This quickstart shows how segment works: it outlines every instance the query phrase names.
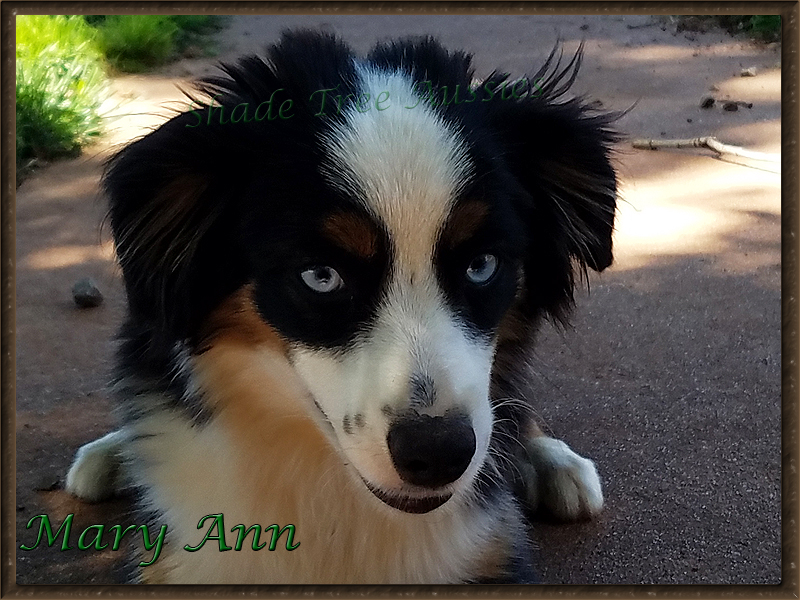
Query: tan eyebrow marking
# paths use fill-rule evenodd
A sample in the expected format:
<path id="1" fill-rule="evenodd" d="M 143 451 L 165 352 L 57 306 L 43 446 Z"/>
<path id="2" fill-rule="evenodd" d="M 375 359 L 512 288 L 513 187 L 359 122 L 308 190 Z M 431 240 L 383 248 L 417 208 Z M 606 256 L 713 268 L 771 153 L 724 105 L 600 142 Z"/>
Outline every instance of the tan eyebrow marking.
<path id="1" fill-rule="evenodd" d="M 323 225 L 323 231 L 334 243 L 359 256 L 366 258 L 371 258 L 376 254 L 378 246 L 378 235 L 374 224 L 365 217 L 350 213 L 337 213 L 327 218 Z"/>
<path id="2" fill-rule="evenodd" d="M 488 205 L 484 202 L 476 200 L 469 200 L 458 204 L 453 208 L 444 228 L 441 237 L 442 243 L 448 248 L 452 248 L 468 240 L 476 231 L 488 214 Z"/>

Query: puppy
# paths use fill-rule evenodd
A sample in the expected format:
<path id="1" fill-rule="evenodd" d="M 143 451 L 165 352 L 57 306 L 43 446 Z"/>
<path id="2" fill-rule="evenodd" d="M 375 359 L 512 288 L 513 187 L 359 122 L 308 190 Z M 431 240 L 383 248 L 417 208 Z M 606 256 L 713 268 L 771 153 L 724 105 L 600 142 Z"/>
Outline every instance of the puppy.
<path id="1" fill-rule="evenodd" d="M 200 84 L 191 108 L 121 151 L 109 164 L 103 183 L 110 200 L 110 220 L 130 309 L 122 331 L 114 389 L 122 419 L 121 429 L 81 448 L 67 478 L 67 489 L 86 500 L 102 500 L 121 486 L 131 486 L 150 525 L 169 527 L 162 555 L 139 572 L 142 583 L 535 583 L 522 503 L 541 504 L 564 520 L 594 516 L 602 507 L 601 485 L 593 463 L 536 428 L 524 398 L 527 350 L 543 317 L 563 322 L 572 304 L 575 279 L 588 268 L 600 271 L 611 264 L 617 180 L 609 158 L 613 117 L 564 96 L 577 74 L 581 51 L 562 69 L 554 51 L 537 74 L 517 81 L 498 73 L 476 83 L 468 54 L 448 51 L 430 38 L 378 45 L 363 59 L 334 37 L 311 32 L 287 33 L 263 58 L 247 57 Z M 294 526 L 294 549 L 251 550 L 249 538 L 227 552 L 223 536 L 273 524 Z"/>

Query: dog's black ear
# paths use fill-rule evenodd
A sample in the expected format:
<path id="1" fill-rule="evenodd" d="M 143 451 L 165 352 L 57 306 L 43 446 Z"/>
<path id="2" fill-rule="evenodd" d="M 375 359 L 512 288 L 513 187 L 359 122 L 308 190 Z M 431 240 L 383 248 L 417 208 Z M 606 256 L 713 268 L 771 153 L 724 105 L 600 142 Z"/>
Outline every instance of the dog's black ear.
<path id="1" fill-rule="evenodd" d="M 316 111 L 307 100 L 314 91 L 335 86 L 336 78 L 353 79 L 352 57 L 348 48 L 334 37 L 304 31 L 285 34 L 279 43 L 268 49 L 266 59 L 254 56 L 244 57 L 234 64 L 222 64 L 220 74 L 199 81 L 190 97 L 192 107 L 121 151 L 109 163 L 103 183 L 110 200 L 110 222 L 133 317 L 149 324 L 154 331 L 162 331 L 166 339 L 184 339 L 193 335 L 202 319 L 228 295 L 246 282 L 250 271 L 239 241 L 243 216 L 240 204 L 255 187 L 259 208 L 271 201 L 269 181 L 286 174 L 286 166 L 315 145 L 308 124 Z"/>
<path id="2" fill-rule="evenodd" d="M 103 183 L 109 199 L 109 219 L 127 293 L 131 315 L 148 323 L 170 339 L 186 338 L 199 318 L 225 296 L 242 284 L 246 275 L 236 257 L 232 199 L 241 183 L 242 158 L 227 139 L 230 133 L 219 127 L 196 126 L 199 110 L 178 115 L 150 134 L 126 147 L 109 161 Z"/>
<path id="3" fill-rule="evenodd" d="M 587 105 L 579 98 L 564 100 L 563 96 L 574 80 L 580 63 L 580 50 L 565 68 L 559 70 L 557 61 L 552 69 L 554 50 L 544 67 L 535 75 L 514 85 L 504 75 L 493 76 L 483 86 L 495 90 L 501 98 L 492 105 L 494 122 L 504 149 L 505 163 L 519 187 L 518 208 L 528 230 L 529 242 L 525 263 L 526 294 L 525 305 L 532 312 L 544 311 L 560 321 L 565 318 L 572 304 L 576 269 L 583 273 L 588 267 L 600 272 L 612 263 L 612 236 L 614 224 L 617 185 L 615 172 L 610 161 L 611 146 L 619 138 L 610 126 L 619 115 L 599 111 Z M 511 94 L 514 89 L 521 94 Z"/>

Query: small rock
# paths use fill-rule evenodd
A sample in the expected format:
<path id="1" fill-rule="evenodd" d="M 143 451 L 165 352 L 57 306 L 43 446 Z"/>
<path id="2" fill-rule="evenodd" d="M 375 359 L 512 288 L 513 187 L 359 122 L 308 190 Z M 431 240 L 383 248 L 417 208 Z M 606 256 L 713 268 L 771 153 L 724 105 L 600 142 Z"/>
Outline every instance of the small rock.
<path id="1" fill-rule="evenodd" d="M 710 91 L 719 91 L 719 87 L 716 85 L 711 85 L 709 88 Z"/>
<path id="2" fill-rule="evenodd" d="M 740 72 L 740 76 L 743 77 L 755 77 L 757 73 L 757 71 L 756 67 L 748 67 L 750 68 L 742 69 Z"/>
<path id="3" fill-rule="evenodd" d="M 687 123 L 691 123 L 694 121 L 690 118 L 687 118 Z"/>
<path id="4" fill-rule="evenodd" d="M 588 24 L 584 24 L 579 27 L 580 30 L 585 31 L 589 29 L 589 25 Z"/>
<path id="5" fill-rule="evenodd" d="M 714 106 L 715 102 L 715 98 L 708 96 L 707 97 L 703 97 L 700 104 L 700 108 L 704 109 L 708 109 Z"/>
<path id="6" fill-rule="evenodd" d="M 75 283 L 72 289 L 73 298 L 76 304 L 82 308 L 98 307 L 103 301 L 103 296 L 92 279 L 88 278 L 84 278 Z"/>
<path id="7" fill-rule="evenodd" d="M 17 505 L 16 508 L 17 511 L 20 512 L 24 511 L 25 510 L 25 506 L 23 505 Z"/>
<path id="8" fill-rule="evenodd" d="M 723 103 L 723 110 L 727 111 L 732 112 L 738 111 L 738 104 L 735 102 L 729 101 Z"/>

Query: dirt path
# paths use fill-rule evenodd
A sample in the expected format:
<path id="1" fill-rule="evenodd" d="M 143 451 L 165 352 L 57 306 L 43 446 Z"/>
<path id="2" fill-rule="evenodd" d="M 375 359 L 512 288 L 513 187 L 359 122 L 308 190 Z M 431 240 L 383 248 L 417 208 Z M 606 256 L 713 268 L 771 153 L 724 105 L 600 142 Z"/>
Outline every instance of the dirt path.
<path id="1" fill-rule="evenodd" d="M 573 329 L 563 334 L 548 329 L 538 349 L 532 390 L 551 431 L 597 462 L 606 485 L 607 510 L 596 522 L 565 526 L 538 522 L 533 534 L 539 546 L 535 559 L 545 583 L 779 583 L 780 579 L 780 274 L 780 176 L 777 164 L 716 160 L 701 152 L 637 152 L 622 147 L 618 157 L 624 200 L 617 225 L 615 267 L 591 281 L 591 296 L 581 295 Z M 102 159 L 110 149 L 159 123 L 163 105 L 186 106 L 175 84 L 210 71 L 215 60 L 184 60 L 155 75 L 120 78 L 114 83 L 126 114 L 106 141 L 77 160 L 53 164 L 23 184 L 17 192 L 17 356 L 17 543 L 32 543 L 36 534 L 24 527 L 31 517 L 47 512 L 55 524 L 74 512 L 76 533 L 90 524 L 131 522 L 126 499 L 89 507 L 57 489 L 77 447 L 114 427 L 105 387 L 114 332 L 124 312 L 124 301 L 109 242 L 98 230 L 104 209 L 97 191 Z M 319 16 L 309 17 L 235 17 L 220 37 L 221 59 L 257 51 L 287 27 L 316 26 L 339 33 L 363 53 L 378 38 L 434 32 L 445 44 L 474 51 L 478 75 L 500 68 L 521 75 L 539 66 L 560 33 L 569 51 L 584 38 L 586 57 L 575 90 L 602 99 L 604 107 L 621 110 L 637 104 L 619 124 L 632 137 L 691 137 L 707 135 L 764 152 L 780 152 L 780 73 L 777 49 L 754 46 L 718 32 L 675 34 L 643 16 L 547 17 Z M 111 583 L 124 581 L 123 552 L 40 549 L 16 552 L 19 583 Z M 77 278 L 93 276 L 106 297 L 98 309 L 78 310 L 72 303 L 70 289 Z M 754 103 L 735 112 L 699 109 L 701 97 L 711 94 Z M 757 77 L 739 78 L 741 68 L 756 66 Z"/>

